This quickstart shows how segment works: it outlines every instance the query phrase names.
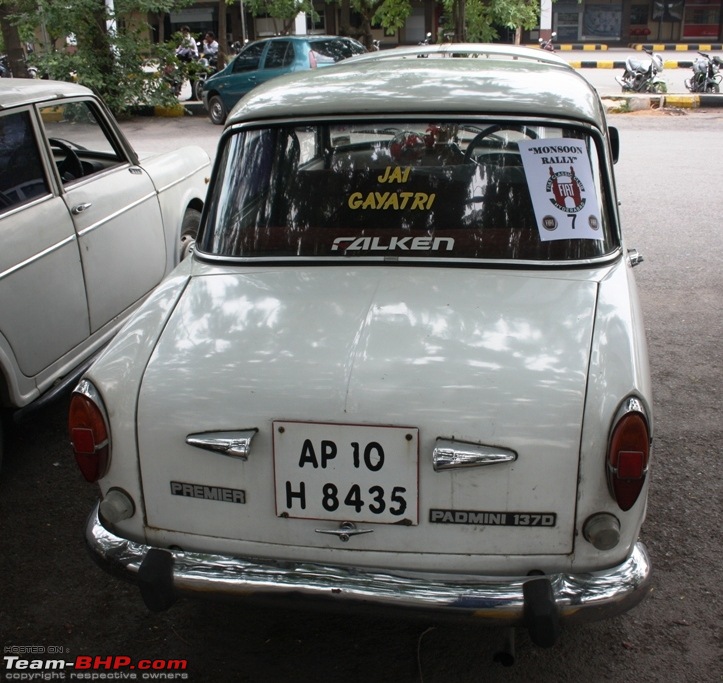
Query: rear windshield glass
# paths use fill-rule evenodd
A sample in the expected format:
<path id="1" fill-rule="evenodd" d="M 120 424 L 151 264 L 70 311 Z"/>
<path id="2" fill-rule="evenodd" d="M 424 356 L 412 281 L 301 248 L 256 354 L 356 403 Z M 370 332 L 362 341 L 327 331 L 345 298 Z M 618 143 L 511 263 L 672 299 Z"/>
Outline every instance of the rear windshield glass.
<path id="1" fill-rule="evenodd" d="M 454 259 L 549 261 L 590 259 L 608 254 L 617 246 L 607 214 L 600 155 L 594 142 L 582 129 L 506 123 L 386 122 L 375 124 L 331 124 L 245 129 L 229 137 L 224 147 L 204 229 L 197 244 L 199 251 L 226 257 L 303 258 L 350 257 L 375 260 Z"/>
<path id="2" fill-rule="evenodd" d="M 361 44 L 350 40 L 336 39 L 322 39 L 310 41 L 310 46 L 315 55 L 317 62 L 328 63 L 337 62 L 355 55 L 364 53 L 366 50 Z"/>

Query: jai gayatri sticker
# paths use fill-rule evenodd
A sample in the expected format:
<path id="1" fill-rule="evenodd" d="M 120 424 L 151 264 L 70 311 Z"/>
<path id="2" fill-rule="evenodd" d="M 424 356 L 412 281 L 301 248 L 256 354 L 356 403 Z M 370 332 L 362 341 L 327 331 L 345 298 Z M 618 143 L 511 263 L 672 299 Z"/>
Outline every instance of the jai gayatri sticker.
<path id="1" fill-rule="evenodd" d="M 561 138 L 518 142 L 541 241 L 569 239 L 603 239 L 598 200 L 594 185 L 589 156 L 583 140 Z"/>

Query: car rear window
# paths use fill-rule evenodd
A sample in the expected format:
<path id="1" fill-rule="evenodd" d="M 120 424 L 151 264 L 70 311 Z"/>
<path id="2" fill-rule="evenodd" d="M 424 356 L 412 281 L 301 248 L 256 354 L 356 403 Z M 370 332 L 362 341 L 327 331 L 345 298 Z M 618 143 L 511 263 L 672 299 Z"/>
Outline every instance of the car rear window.
<path id="1" fill-rule="evenodd" d="M 562 261 L 598 258 L 610 252 L 617 246 L 607 213 L 607 201 L 597 144 L 583 129 L 502 122 L 376 122 L 244 129 L 229 137 L 223 149 L 206 223 L 198 244 L 199 251 L 226 257 L 403 260 L 414 259 Z"/>
<path id="2" fill-rule="evenodd" d="M 355 55 L 364 53 L 367 50 L 360 44 L 350 40 L 338 39 L 321 39 L 310 41 L 310 48 L 314 53 L 317 63 L 330 63 L 337 62 Z"/>

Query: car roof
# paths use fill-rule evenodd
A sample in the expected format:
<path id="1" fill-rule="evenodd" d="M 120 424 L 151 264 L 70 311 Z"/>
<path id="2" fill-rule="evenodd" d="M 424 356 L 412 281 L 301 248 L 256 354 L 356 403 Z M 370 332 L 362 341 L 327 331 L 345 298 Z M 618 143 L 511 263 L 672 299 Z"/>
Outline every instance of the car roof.
<path id="1" fill-rule="evenodd" d="M 507 58 L 517 60 L 534 61 L 561 65 L 570 67 L 568 62 L 555 54 L 544 50 L 506 44 L 488 43 L 444 43 L 437 44 L 410 46 L 402 46 L 391 49 L 374 51 L 353 57 L 355 61 L 363 60 L 406 59 L 422 57 L 431 58 L 468 58 L 491 59 Z"/>
<path id="2" fill-rule="evenodd" d="M 93 94 L 91 90 L 78 84 L 59 81 L 37 79 L 17 79 L 0 79 L 0 110 L 56 99 L 81 95 L 86 96 Z"/>
<path id="3" fill-rule="evenodd" d="M 451 114 L 492 114 L 544 116 L 588 122 L 602 129 L 606 127 L 605 112 L 596 90 L 568 64 L 553 55 L 540 55 L 542 51 L 506 46 L 505 51 L 473 52 L 466 45 L 463 52 L 446 54 L 452 59 L 410 57 L 414 51 L 428 53 L 435 52 L 435 45 L 400 50 L 394 57 L 383 51 L 350 58 L 330 67 L 283 76 L 255 88 L 239 102 L 227 119 L 227 126 L 243 121 L 280 118 L 302 118 L 322 115 Z"/>
<path id="4" fill-rule="evenodd" d="M 320 40 L 340 40 L 354 42 L 359 42 L 349 37 L 335 35 L 319 34 L 307 34 L 305 35 L 290 35 L 276 36 L 262 37 L 248 44 L 265 42 L 280 41 L 312 42 Z"/>

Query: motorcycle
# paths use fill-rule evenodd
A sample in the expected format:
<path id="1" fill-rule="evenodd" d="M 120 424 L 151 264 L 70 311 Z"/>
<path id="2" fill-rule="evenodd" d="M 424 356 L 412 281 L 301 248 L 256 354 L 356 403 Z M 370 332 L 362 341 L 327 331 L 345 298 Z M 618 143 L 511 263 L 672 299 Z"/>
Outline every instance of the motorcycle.
<path id="1" fill-rule="evenodd" d="M 719 72 L 723 64 L 723 59 L 717 56 L 711 58 L 708 54 L 698 51 L 702 58 L 696 58 L 692 66 L 693 75 L 690 79 L 686 79 L 684 82 L 689 91 L 693 93 L 719 93 L 722 77 Z"/>
<path id="2" fill-rule="evenodd" d="M 215 55 L 210 57 L 200 56 L 195 65 L 191 79 L 191 86 L 194 98 L 199 101 L 202 99 L 203 86 L 208 77 L 217 72 L 217 56 Z"/>
<path id="3" fill-rule="evenodd" d="M 622 78 L 616 77 L 616 81 L 622 86 L 623 92 L 648 93 L 667 93 L 667 83 L 660 74 L 663 70 L 663 58 L 647 48 L 642 48 L 650 57 L 650 62 L 631 57 L 626 60 L 625 70 Z"/>
<path id="4" fill-rule="evenodd" d="M 552 32 L 549 38 L 545 40 L 541 38 L 538 39 L 541 48 L 548 51 L 554 52 L 555 50 L 553 41 L 556 36 L 556 32 Z"/>
<path id="5" fill-rule="evenodd" d="M 9 78 L 13 76 L 10 66 L 8 56 L 3 54 L 4 55 L 0 55 L 0 78 Z"/>

